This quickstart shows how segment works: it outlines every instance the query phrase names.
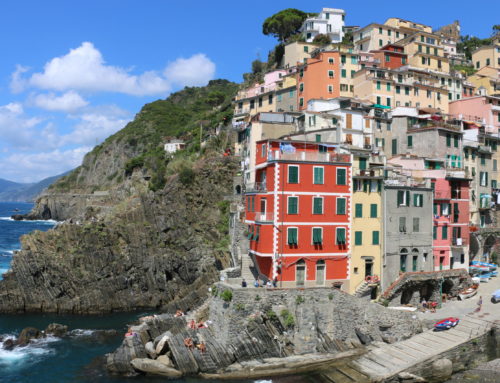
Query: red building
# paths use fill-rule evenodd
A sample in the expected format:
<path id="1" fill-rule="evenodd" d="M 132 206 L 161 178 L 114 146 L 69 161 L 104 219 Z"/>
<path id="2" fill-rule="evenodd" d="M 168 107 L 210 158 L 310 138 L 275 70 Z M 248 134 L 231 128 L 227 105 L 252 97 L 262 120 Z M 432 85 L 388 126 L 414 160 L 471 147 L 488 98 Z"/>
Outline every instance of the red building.
<path id="1" fill-rule="evenodd" d="M 434 192 L 433 242 L 434 260 L 434 266 L 435 270 L 463 268 L 468 269 L 469 261 L 469 180 L 464 178 L 451 178 L 438 178 L 433 182 Z"/>
<path id="2" fill-rule="evenodd" d="M 273 140 L 257 142 L 256 159 L 256 184 L 246 188 L 246 220 L 250 242 L 250 253 L 261 275 L 271 280 L 276 279 L 281 287 L 322 286 L 338 282 L 344 289 L 348 289 L 350 242 L 351 192 L 351 155 L 335 153 L 335 146 L 320 143 Z"/>
<path id="3" fill-rule="evenodd" d="M 374 58 L 379 60 L 381 68 L 395 69 L 405 65 L 407 65 L 407 54 L 404 53 L 404 47 L 392 44 L 388 44 L 379 50 L 372 51 Z"/>

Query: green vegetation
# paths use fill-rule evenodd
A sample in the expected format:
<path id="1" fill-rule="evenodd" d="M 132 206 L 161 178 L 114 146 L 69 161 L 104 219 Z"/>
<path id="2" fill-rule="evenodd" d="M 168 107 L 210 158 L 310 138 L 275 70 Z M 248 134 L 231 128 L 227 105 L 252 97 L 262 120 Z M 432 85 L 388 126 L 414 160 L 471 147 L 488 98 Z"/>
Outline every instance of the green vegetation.
<path id="1" fill-rule="evenodd" d="M 263 35 L 271 35 L 277 38 L 280 42 L 284 42 L 293 35 L 297 34 L 304 21 L 310 14 L 304 12 L 293 8 L 288 8 L 277 13 L 269 17 L 263 22 Z"/>
<path id="2" fill-rule="evenodd" d="M 295 324 L 295 321 L 293 316 L 288 310 L 284 309 L 285 310 L 282 310 L 280 314 L 283 319 L 285 328 L 290 329 L 288 328 L 293 328 Z"/>
<path id="3" fill-rule="evenodd" d="M 323 45 L 327 45 L 331 43 L 331 40 L 327 35 L 323 34 L 319 34 L 314 37 L 313 42 L 314 43 Z"/>
<path id="4" fill-rule="evenodd" d="M 331 293 L 328 295 L 328 299 L 331 300 L 333 300 L 334 296 L 333 297 L 333 293 Z"/>
<path id="5" fill-rule="evenodd" d="M 215 297 L 218 295 L 218 290 L 217 286 L 213 285 L 211 289 L 211 295 Z"/>
<path id="6" fill-rule="evenodd" d="M 266 313 L 266 317 L 267 315 L 268 319 L 272 320 L 276 320 L 277 319 L 277 315 L 273 310 L 269 310 Z"/>
<path id="7" fill-rule="evenodd" d="M 469 76 L 475 73 L 476 73 L 476 71 L 473 66 L 457 65 L 453 65 L 452 64 L 451 69 L 462 73 L 467 76 Z"/>
<path id="8" fill-rule="evenodd" d="M 233 294 L 231 290 L 224 290 L 220 295 L 221 298 L 226 302 L 230 302 L 232 300 Z"/>
<path id="9" fill-rule="evenodd" d="M 295 300 L 297 305 L 298 305 L 305 302 L 305 300 L 303 296 L 299 295 L 295 298 L 297 299 Z"/>
<path id="10" fill-rule="evenodd" d="M 261 299 L 262 298 L 258 295 L 256 295 L 254 299 L 256 300 L 254 301 L 260 301 Z"/>
<path id="11" fill-rule="evenodd" d="M 238 311 L 244 311 L 245 309 L 245 305 L 242 303 L 238 303 L 235 305 L 235 309 Z"/>

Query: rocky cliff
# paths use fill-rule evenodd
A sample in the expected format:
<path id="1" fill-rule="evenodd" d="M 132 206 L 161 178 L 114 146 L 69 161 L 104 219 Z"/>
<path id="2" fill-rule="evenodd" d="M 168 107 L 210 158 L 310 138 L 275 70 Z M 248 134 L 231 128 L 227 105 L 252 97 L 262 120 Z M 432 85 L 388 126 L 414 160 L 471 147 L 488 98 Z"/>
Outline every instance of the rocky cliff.
<path id="1" fill-rule="evenodd" d="M 225 146 L 224 133 L 215 136 L 213 128 L 227 120 L 232 95 L 237 85 L 224 80 L 217 80 L 202 88 L 187 88 L 165 100 L 159 100 L 145 106 L 133 121 L 86 156 L 81 166 L 55 183 L 38 200 L 34 209 L 26 218 L 65 221 L 47 233 L 36 232 L 22 238 L 22 250 L 14 256 L 11 270 L 0 283 L 0 312 L 38 311 L 68 313 L 98 313 L 148 308 L 165 309 L 173 300 L 186 307 L 198 304 L 206 293 L 208 285 L 217 278 L 219 269 L 228 266 L 230 258 L 228 248 L 228 203 L 223 200 L 232 191 L 232 179 L 238 168 L 238 160 L 221 156 Z M 169 157 L 163 150 L 163 142 L 174 135 L 183 138 L 187 144 L 186 150 Z M 201 139 L 207 142 L 202 150 L 199 146 L 200 119 L 207 127 Z"/>

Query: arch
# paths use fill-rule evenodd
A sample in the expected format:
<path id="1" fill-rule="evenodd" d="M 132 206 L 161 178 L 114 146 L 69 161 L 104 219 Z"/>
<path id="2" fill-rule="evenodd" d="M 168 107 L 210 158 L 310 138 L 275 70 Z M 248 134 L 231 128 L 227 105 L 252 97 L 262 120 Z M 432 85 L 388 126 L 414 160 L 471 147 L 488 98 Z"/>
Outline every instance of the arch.
<path id="1" fill-rule="evenodd" d="M 454 286 L 454 284 L 452 280 L 450 279 L 445 279 L 442 284 L 442 293 L 445 294 L 450 294 Z"/>
<path id="2" fill-rule="evenodd" d="M 402 248 L 401 250 L 400 248 L 400 271 L 403 272 L 403 273 L 407 271 L 407 263 L 408 251 L 406 248 Z"/>
<path id="3" fill-rule="evenodd" d="M 493 249 L 496 244 L 497 240 L 495 235 L 488 235 L 485 240 L 484 243 L 483 250 L 483 254 L 487 254 L 491 255 L 491 253 Z"/>
<path id="4" fill-rule="evenodd" d="M 239 195 L 241 194 L 241 187 L 240 185 L 236 185 L 235 190 L 236 194 Z"/>
<path id="5" fill-rule="evenodd" d="M 304 259 L 301 259 L 296 262 L 296 286 L 298 287 L 302 287 L 305 285 L 306 277 L 306 263 Z"/>

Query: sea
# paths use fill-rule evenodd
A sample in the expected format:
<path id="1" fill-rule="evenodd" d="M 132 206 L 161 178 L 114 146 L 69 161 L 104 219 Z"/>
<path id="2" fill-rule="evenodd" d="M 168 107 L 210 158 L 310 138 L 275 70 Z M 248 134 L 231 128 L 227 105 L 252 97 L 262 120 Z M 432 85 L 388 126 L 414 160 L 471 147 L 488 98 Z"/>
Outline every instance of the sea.
<path id="1" fill-rule="evenodd" d="M 158 383 L 167 381 L 164 377 L 149 377 L 141 376 L 128 378 L 109 375 L 104 367 L 106 353 L 112 352 L 121 344 L 128 325 L 142 316 L 152 314 L 148 312 L 135 312 L 100 316 L 79 316 L 46 314 L 0 315 L 0 338 L 5 340 L 11 337 L 17 337 L 23 328 L 30 327 L 45 329 L 49 323 L 59 323 L 69 326 L 69 335 L 63 338 L 49 337 L 35 342 L 27 346 L 9 351 L 3 349 L 0 343 L 0 382 L 19 383 L 103 383 L 107 382 L 114 383 L 122 382 L 133 383 Z M 32 209 L 32 203 L 0 203 L 0 273 L 4 273 L 9 269 L 16 250 L 20 250 L 20 237 L 35 230 L 48 231 L 58 224 L 53 221 L 13 221 L 10 215 L 27 213 Z M 297 376 L 258 380 L 238 381 L 240 383 L 300 383 L 311 380 Z M 177 380 L 167 380 L 174 383 L 199 383 L 208 381 L 192 378 Z M 115 330 L 115 335 L 103 334 L 103 330 Z M 223 383 L 232 383 L 225 379 Z"/>

